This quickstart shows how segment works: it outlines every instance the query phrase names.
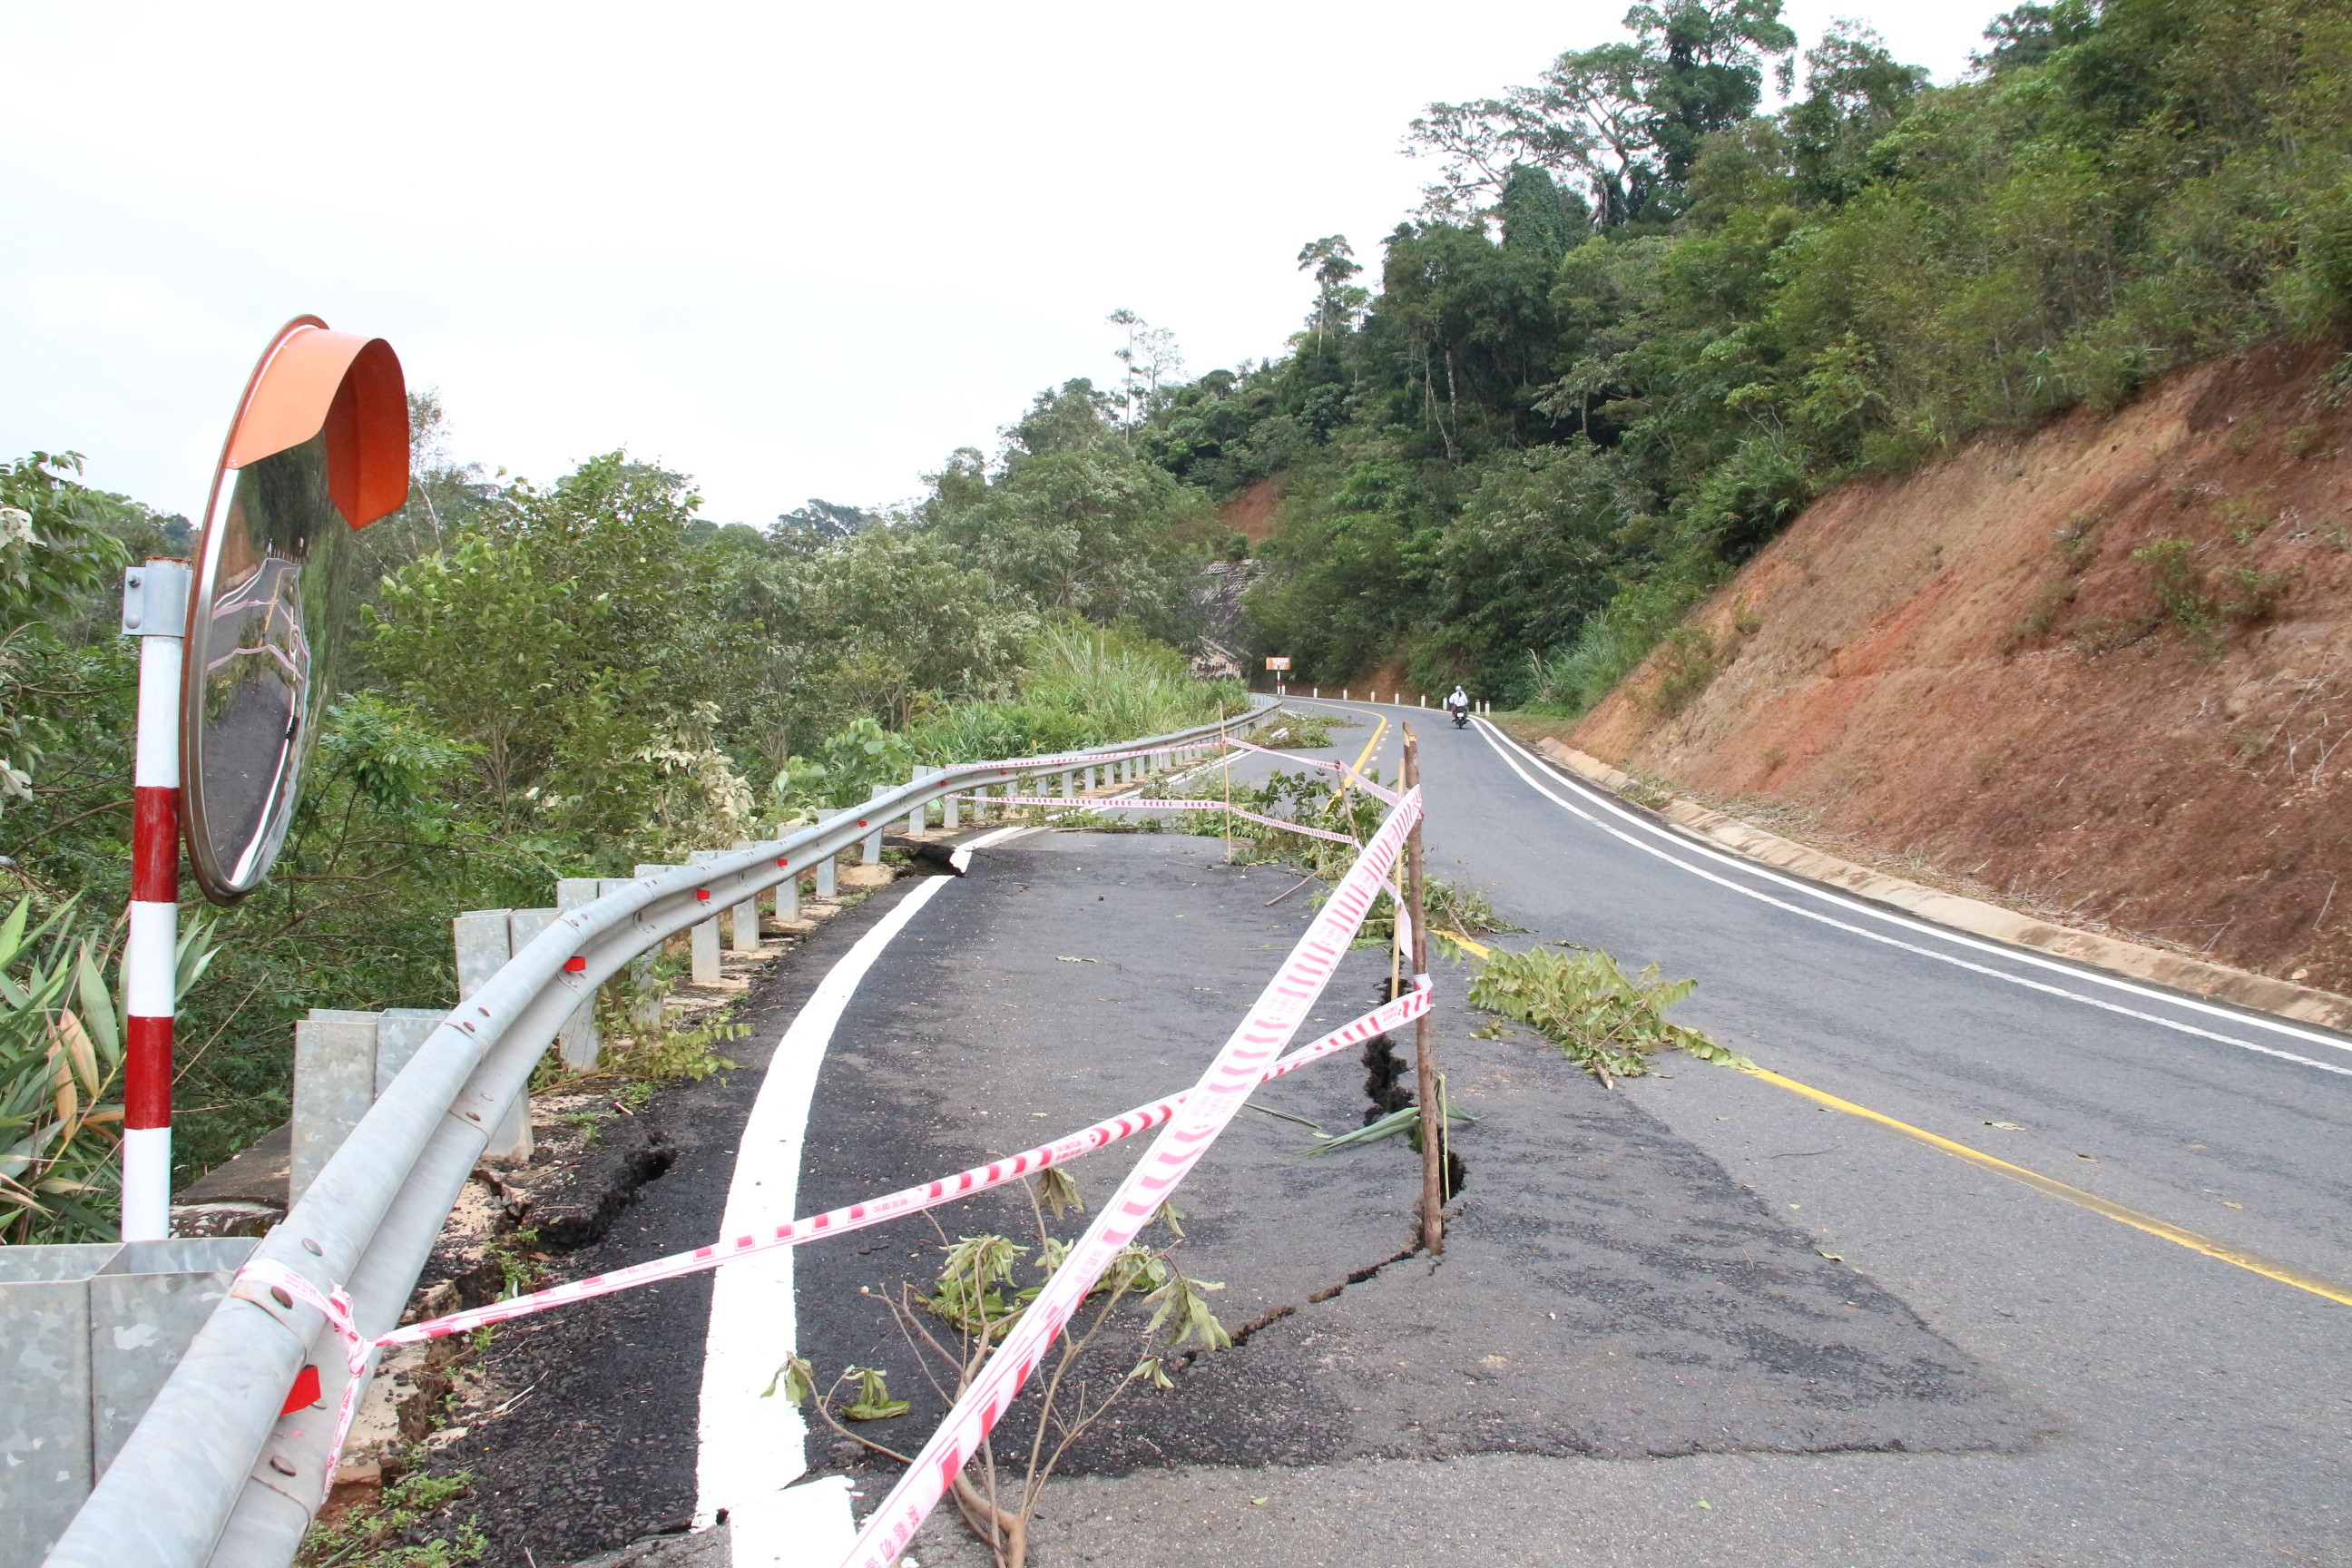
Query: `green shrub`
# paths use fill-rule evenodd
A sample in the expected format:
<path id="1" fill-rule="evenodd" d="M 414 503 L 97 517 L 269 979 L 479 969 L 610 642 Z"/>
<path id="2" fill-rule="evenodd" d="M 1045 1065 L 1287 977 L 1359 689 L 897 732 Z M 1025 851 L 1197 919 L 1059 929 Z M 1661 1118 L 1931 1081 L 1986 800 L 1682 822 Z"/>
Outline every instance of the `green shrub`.
<path id="1" fill-rule="evenodd" d="M 1661 717 L 1672 717 L 1681 712 L 1701 695 L 1720 670 L 1711 636 L 1702 627 L 1680 626 L 1667 634 L 1651 658 L 1649 680 L 1633 694 L 1641 705 Z"/>

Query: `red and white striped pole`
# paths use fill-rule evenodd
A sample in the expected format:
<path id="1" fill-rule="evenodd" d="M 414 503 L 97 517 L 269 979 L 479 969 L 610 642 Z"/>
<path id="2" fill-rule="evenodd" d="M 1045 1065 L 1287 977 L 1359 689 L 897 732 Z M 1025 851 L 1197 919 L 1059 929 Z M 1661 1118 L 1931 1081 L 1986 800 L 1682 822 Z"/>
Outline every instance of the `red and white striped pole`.
<path id="1" fill-rule="evenodd" d="M 135 749 L 132 872 L 124 966 L 126 1027 L 121 1236 L 125 1241 L 161 1239 L 170 1235 L 171 1129 L 180 842 L 180 726 L 184 639 L 192 574 L 184 562 L 152 560 L 125 573 L 122 631 L 141 639 Z"/>

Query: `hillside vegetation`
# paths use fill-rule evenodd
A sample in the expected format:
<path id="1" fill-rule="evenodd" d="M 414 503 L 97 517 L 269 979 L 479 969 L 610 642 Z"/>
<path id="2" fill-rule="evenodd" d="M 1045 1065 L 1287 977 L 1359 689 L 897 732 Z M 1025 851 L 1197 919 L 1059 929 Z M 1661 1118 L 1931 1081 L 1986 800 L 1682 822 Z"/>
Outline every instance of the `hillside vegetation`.
<path id="1" fill-rule="evenodd" d="M 2118 416 L 2083 411 L 2031 437 L 1988 440 L 1909 478 L 1862 479 L 1831 493 L 1756 557 L 1565 738 L 1581 750 L 1907 873 L 2019 905 L 2070 925 L 2109 930 L 2339 992 L 2352 991 L 2352 888 L 2344 887 L 2352 832 L 2352 415 L 2334 398 L 2328 352 L 2252 351 L 2168 377 Z"/>
<path id="2" fill-rule="evenodd" d="M 762 529 L 708 521 L 689 479 L 615 451 L 545 485 L 494 477 L 446 456 L 437 403 L 425 395 L 412 407 L 415 489 L 405 509 L 357 535 L 362 587 L 347 629 L 352 655 L 320 727 L 285 852 L 269 881 L 211 929 L 220 954 L 181 1008 L 176 1153 L 184 1171 L 210 1164 L 288 1115 L 292 1022 L 309 1008 L 449 1005 L 455 994 L 449 918 L 462 909 L 547 906 L 559 876 L 612 875 L 754 837 L 908 778 L 911 765 L 1055 750 L 1164 731 L 1240 707 L 1244 692 L 1195 679 L 1170 637 L 1185 636 L 1188 563 L 1205 553 L 1179 526 L 1209 511 L 1207 500 L 1129 453 L 1115 424 L 1093 401 L 1048 399 L 989 466 L 950 469 L 922 517 L 885 518 L 816 500 Z M 133 559 L 186 552 L 188 522 L 82 484 L 73 455 L 32 454 L 0 471 L 0 867 L 36 937 L 0 936 L 0 1239 L 65 1239 L 105 1231 L 120 1042 L 60 1054 L 56 997 L 31 983 L 115 962 L 128 881 L 135 644 L 117 634 L 121 566 Z"/>
<path id="3" fill-rule="evenodd" d="M 1576 710 L 1597 700 L 1693 604 L 1842 479 L 1906 470 L 1979 436 L 2024 431 L 2074 406 L 2119 407 L 2165 371 L 2279 336 L 2336 340 L 2352 307 L 2352 11 L 2330 0 L 2062 0 L 1995 17 L 1971 79 L 1935 89 L 1864 29 L 1842 24 L 1801 54 L 1773 0 L 1686 0 L 1632 8 L 1624 39 L 1562 55 L 1529 86 L 1431 109 L 1407 134 L 1435 176 L 1423 208 L 1401 221 L 1369 264 L 1339 236 L 1312 241 L 1298 257 L 1318 293 L 1286 356 L 1158 393 L 1137 445 L 1174 475 L 1223 497 L 1271 474 L 1284 488 L 1282 527 L 1261 549 L 1272 570 L 1251 598 L 1260 650 L 1293 654 L 1303 678 L 1335 684 L 1400 655 L 1424 689 L 1463 679 L 1496 698 Z M 1793 95 L 1778 113 L 1755 112 L 1776 77 Z"/>

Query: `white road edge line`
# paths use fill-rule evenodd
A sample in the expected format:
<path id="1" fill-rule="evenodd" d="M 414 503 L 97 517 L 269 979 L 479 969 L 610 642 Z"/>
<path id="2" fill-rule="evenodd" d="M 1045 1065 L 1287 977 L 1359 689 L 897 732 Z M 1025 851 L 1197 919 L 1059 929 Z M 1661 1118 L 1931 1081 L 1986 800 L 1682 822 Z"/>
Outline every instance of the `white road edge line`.
<path id="1" fill-rule="evenodd" d="M 725 1264 L 715 1271 L 698 1420 L 696 1531 L 708 1529 L 727 1510 L 732 1562 L 743 1568 L 806 1563 L 830 1568 L 855 1538 L 845 1491 L 836 1510 L 806 1489 L 784 1489 L 805 1472 L 805 1422 L 799 1409 L 782 1396 L 761 1397 L 778 1366 L 797 1349 L 792 1247 Z M 744 1126 L 719 1235 L 727 1237 L 772 1226 L 793 1217 L 807 1122 L 817 1077 L 833 1034 L 864 976 L 911 920 L 954 878 L 926 878 L 845 954 L 821 982 L 780 1039 Z M 974 841 L 982 846 L 1023 830 L 1015 826 Z"/>
<path id="2" fill-rule="evenodd" d="M 2224 1018 L 2318 1045 L 2352 1052 L 2352 1044 L 2258 1016 L 2238 1014 L 2189 997 L 2070 967 L 2021 950 L 2000 946 L 1872 907 L 1671 834 L 1605 799 L 1589 787 L 1559 776 L 1537 761 L 1543 776 L 1531 775 L 1513 752 L 1536 760 L 1522 747 L 1483 718 L 1475 721 L 1482 735 L 1510 769 L 1540 795 L 1620 840 L 1691 874 L 1781 910 L 1872 941 L 2023 987 L 2193 1036 L 2350 1078 L 2352 1068 L 2232 1037 L 1972 962 L 1806 909 L 1688 862 L 1603 821 L 1547 787 L 1559 782 L 1592 805 L 1674 846 L 1848 910 L 1943 942 L 2112 988 L 2159 1003 Z"/>

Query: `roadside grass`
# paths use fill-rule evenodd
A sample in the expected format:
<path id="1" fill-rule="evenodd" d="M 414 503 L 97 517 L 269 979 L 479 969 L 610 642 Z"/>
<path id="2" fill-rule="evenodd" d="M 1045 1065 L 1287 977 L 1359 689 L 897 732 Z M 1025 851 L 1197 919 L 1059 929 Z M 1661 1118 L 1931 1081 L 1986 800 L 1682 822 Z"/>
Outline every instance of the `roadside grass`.
<path id="1" fill-rule="evenodd" d="M 421 1469 L 407 1469 L 385 1486 L 375 1502 L 351 1505 L 331 1523 L 314 1524 L 295 1560 L 298 1568 L 459 1568 L 480 1562 L 489 1544 L 471 1517 L 444 1533 L 427 1533 L 425 1521 L 467 1494 L 477 1479 L 467 1471 L 435 1476 Z"/>

